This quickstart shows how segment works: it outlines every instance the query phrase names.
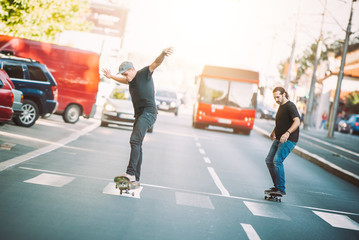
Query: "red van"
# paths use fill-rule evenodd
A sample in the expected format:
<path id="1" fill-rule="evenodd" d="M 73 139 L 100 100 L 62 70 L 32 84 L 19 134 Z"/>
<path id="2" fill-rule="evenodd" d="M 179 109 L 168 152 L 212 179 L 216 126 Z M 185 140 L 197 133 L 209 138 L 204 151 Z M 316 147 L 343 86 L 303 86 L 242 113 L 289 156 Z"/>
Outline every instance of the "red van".
<path id="1" fill-rule="evenodd" d="M 62 114 L 64 121 L 70 123 L 75 123 L 79 120 L 79 116 L 83 116 L 86 118 L 92 117 L 95 113 L 96 101 L 96 97 L 100 80 L 99 75 L 99 55 L 96 53 L 69 47 L 35 41 L 26 39 L 0 35 L 0 51 L 4 53 L 8 52 L 17 56 L 34 59 L 46 65 L 55 79 L 58 85 L 58 99 L 59 105 L 55 113 Z"/>
<path id="2" fill-rule="evenodd" d="M 14 99 L 14 96 L 12 91 L 12 87 L 9 82 L 10 82 L 10 80 L 8 76 L 4 70 L 0 70 L 0 125 L 1 125 L 11 120 L 13 115 L 13 111 L 12 107 Z"/>

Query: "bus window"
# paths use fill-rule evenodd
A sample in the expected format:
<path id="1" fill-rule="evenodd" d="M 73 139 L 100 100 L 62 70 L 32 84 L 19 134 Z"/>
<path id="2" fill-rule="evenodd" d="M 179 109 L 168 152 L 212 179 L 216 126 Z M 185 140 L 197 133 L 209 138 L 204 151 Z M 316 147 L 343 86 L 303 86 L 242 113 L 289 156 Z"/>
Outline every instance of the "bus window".
<path id="1" fill-rule="evenodd" d="M 233 107 L 242 108 L 246 108 L 255 109 L 257 104 L 256 105 L 257 91 L 257 85 L 252 83 L 238 82 L 234 82 L 233 80 L 231 83 L 229 94 L 229 98 L 228 105 Z"/>
<path id="2" fill-rule="evenodd" d="M 217 79 L 208 79 L 204 78 L 206 79 L 202 79 L 199 90 L 199 101 L 205 103 L 213 104 L 226 105 L 228 100 L 228 87 L 229 83 L 230 82 Z"/>

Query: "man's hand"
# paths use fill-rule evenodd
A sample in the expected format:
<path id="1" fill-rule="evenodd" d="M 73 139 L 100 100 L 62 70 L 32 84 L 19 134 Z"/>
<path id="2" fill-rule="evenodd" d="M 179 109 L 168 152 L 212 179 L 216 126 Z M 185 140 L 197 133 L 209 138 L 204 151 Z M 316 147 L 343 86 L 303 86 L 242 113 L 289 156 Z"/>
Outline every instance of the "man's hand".
<path id="1" fill-rule="evenodd" d="M 290 134 L 288 131 L 286 132 L 281 136 L 280 141 L 282 143 L 286 142 L 290 135 Z"/>
<path id="2" fill-rule="evenodd" d="M 171 47 L 164 49 L 161 53 L 156 59 L 149 67 L 149 69 L 151 73 L 159 66 L 160 66 L 163 61 L 164 61 L 165 57 L 171 55 L 173 52 L 173 48 Z"/>
<path id="3" fill-rule="evenodd" d="M 173 54 L 173 47 L 171 47 L 164 49 L 162 52 L 162 54 L 166 55 L 164 56 L 168 56 L 172 54 Z"/>
<path id="4" fill-rule="evenodd" d="M 276 138 L 276 136 L 274 130 L 270 135 L 270 138 L 273 142 Z"/>
<path id="5" fill-rule="evenodd" d="M 109 69 L 103 68 L 102 71 L 105 77 L 111 79 L 112 77 L 111 71 Z"/>

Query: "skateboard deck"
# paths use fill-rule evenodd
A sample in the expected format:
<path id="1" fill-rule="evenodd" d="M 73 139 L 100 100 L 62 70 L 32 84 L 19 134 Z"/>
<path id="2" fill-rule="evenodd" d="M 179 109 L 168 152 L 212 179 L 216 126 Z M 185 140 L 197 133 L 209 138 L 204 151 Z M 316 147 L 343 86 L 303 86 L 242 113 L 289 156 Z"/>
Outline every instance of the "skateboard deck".
<path id="1" fill-rule="evenodd" d="M 127 177 L 123 176 L 118 176 L 114 178 L 115 186 L 115 188 L 120 190 L 120 195 L 124 194 L 122 193 L 128 194 L 132 194 L 130 195 L 134 196 L 134 192 L 132 191 L 130 191 L 139 187 L 133 185 Z"/>
<path id="2" fill-rule="evenodd" d="M 266 200 L 278 202 L 281 202 L 281 199 L 282 195 L 281 194 L 271 193 L 269 192 L 265 192 L 265 193 L 264 199 Z"/>

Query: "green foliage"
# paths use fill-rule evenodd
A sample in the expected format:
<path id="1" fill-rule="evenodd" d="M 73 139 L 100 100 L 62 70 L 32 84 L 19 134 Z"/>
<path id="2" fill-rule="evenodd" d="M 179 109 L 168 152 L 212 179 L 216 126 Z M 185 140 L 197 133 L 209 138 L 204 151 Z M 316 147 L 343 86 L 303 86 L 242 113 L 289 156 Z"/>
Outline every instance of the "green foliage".
<path id="1" fill-rule="evenodd" d="M 89 10 L 89 5 L 88 0 L 16 0 L 0 0 L 0 34 L 26 38 L 34 40 L 53 42 L 57 34 L 67 30 L 85 31 L 90 29 L 92 27 L 92 23 L 84 19 Z"/>
<path id="2" fill-rule="evenodd" d="M 313 43 L 296 59 L 297 67 L 298 65 L 298 70 L 296 78 L 299 79 L 303 73 L 304 74 L 307 69 L 314 66 L 316 49 L 317 49 L 317 43 Z M 323 46 L 324 51 L 322 51 L 319 61 L 319 65 L 323 61 L 328 60 L 328 53 L 333 51 L 336 57 L 343 55 L 343 40 L 337 40 L 330 44 L 323 43 L 324 47 Z M 359 32 L 350 43 L 348 47 L 348 52 L 353 51 L 359 48 Z M 281 74 L 281 78 L 285 79 L 284 72 L 285 62 L 281 62 L 281 63 L 278 67 L 279 73 Z"/>
<path id="3" fill-rule="evenodd" d="M 358 114 L 359 114 L 359 91 L 354 91 L 349 94 L 346 99 L 346 106 L 345 104 L 346 109 L 349 113 Z"/>

